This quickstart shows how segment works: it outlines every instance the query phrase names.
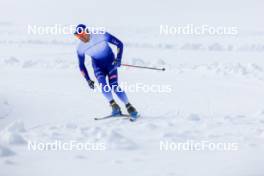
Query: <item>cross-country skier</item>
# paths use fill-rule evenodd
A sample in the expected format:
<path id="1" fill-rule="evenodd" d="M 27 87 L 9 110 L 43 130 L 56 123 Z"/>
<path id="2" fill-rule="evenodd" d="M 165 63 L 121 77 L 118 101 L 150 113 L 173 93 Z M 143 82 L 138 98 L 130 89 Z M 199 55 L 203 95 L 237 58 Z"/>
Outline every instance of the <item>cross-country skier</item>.
<path id="1" fill-rule="evenodd" d="M 121 66 L 121 62 L 123 50 L 123 43 L 118 39 L 112 35 L 106 32 L 104 33 L 96 34 L 89 31 L 85 24 L 79 24 L 76 28 L 74 35 L 81 40 L 77 48 L 77 53 L 79 61 L 79 67 L 82 74 L 88 83 L 89 87 L 94 90 L 94 81 L 91 80 L 85 65 L 85 55 L 90 56 L 92 61 L 92 68 L 93 66 L 95 76 L 102 87 L 102 92 L 103 94 L 110 104 L 112 108 L 112 116 L 118 116 L 122 115 L 121 109 L 114 99 L 111 91 L 108 91 L 107 86 L 109 86 L 114 91 L 117 96 L 125 105 L 130 116 L 130 120 L 133 121 L 138 117 L 138 113 L 134 107 L 130 103 L 125 92 L 118 86 L 118 75 L 117 68 Z M 115 56 L 112 50 L 109 45 L 109 42 L 117 47 L 117 56 Z M 108 78 L 108 82 L 107 84 L 106 78 Z"/>

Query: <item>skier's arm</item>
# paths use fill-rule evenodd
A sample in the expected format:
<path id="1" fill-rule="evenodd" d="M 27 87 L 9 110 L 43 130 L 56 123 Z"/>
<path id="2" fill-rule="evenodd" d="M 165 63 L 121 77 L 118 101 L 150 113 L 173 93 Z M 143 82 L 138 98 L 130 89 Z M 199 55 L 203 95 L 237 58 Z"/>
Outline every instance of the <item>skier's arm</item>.
<path id="1" fill-rule="evenodd" d="M 107 38 L 107 40 L 108 42 L 117 46 L 117 55 L 116 57 L 117 61 L 121 63 L 122 56 L 123 52 L 123 43 L 118 39 L 114 36 L 106 32 L 106 34 L 105 34 Z"/>
<path id="2" fill-rule="evenodd" d="M 87 70 L 85 64 L 85 55 L 83 54 L 79 54 L 81 53 L 77 52 L 79 63 L 79 68 L 82 74 L 87 81 L 90 81 L 90 78 Z"/>

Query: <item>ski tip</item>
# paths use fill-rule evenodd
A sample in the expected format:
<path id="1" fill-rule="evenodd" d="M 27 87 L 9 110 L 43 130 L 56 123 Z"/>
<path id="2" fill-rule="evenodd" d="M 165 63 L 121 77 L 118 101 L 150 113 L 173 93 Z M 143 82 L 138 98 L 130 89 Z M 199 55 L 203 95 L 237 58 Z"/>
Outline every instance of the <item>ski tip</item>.
<path id="1" fill-rule="evenodd" d="M 94 120 L 102 120 L 104 118 L 94 118 Z"/>

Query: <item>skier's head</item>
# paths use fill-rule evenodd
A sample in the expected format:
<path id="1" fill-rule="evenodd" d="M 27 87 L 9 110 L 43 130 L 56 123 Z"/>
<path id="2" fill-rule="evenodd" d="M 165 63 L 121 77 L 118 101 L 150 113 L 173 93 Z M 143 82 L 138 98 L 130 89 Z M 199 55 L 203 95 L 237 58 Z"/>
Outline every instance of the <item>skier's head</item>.
<path id="1" fill-rule="evenodd" d="M 90 38 L 89 32 L 86 26 L 87 25 L 81 24 L 77 25 L 77 26 L 75 30 L 74 35 L 83 42 L 89 42 Z"/>

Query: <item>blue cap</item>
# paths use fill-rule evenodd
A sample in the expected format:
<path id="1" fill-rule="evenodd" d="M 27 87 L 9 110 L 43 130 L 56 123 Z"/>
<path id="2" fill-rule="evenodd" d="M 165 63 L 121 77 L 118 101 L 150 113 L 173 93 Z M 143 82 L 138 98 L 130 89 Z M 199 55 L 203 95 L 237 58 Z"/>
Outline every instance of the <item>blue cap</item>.
<path id="1" fill-rule="evenodd" d="M 75 34 L 79 34 L 85 31 L 86 29 L 86 25 L 82 24 L 78 24 L 76 27 L 74 34 L 77 35 Z"/>

